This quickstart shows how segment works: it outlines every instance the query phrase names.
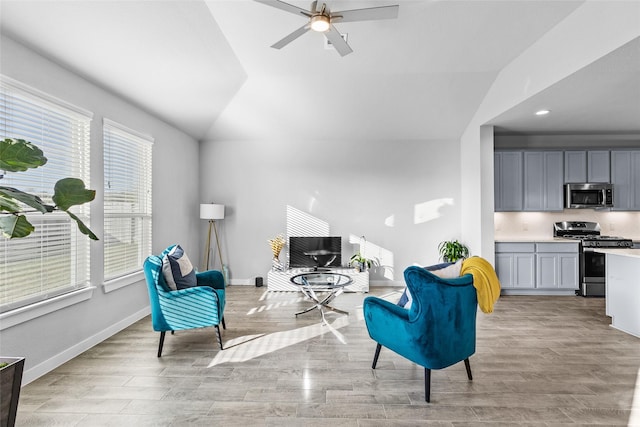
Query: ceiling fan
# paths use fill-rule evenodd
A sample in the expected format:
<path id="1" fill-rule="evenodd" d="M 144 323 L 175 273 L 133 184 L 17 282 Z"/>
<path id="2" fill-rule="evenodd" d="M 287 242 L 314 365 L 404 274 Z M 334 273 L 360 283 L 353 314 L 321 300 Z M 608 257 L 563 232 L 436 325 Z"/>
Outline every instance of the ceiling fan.
<path id="1" fill-rule="evenodd" d="M 349 22 L 386 19 L 397 19 L 399 6 L 397 5 L 377 7 L 331 12 L 325 2 L 319 9 L 317 0 L 312 2 L 310 10 L 306 10 L 279 0 L 254 0 L 256 1 L 309 19 L 307 23 L 271 46 L 272 48 L 280 49 L 301 36 L 310 30 L 323 33 L 329 42 L 331 43 L 341 56 L 345 56 L 353 51 L 333 24 L 340 22 Z"/>

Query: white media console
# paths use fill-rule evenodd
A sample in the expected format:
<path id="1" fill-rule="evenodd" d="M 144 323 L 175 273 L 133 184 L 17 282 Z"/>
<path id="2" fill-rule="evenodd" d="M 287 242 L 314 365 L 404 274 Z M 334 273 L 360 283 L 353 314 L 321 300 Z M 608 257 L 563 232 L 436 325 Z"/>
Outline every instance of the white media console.
<path id="1" fill-rule="evenodd" d="M 267 289 L 270 291 L 300 291 L 300 286 L 294 284 L 290 281 L 291 277 L 312 270 L 300 268 L 301 269 L 291 269 L 284 271 L 278 271 L 270 270 L 267 275 Z M 343 289 L 347 292 L 369 292 L 369 271 L 360 272 L 353 268 L 331 268 L 330 271 L 346 275 L 352 278 L 353 283 Z"/>

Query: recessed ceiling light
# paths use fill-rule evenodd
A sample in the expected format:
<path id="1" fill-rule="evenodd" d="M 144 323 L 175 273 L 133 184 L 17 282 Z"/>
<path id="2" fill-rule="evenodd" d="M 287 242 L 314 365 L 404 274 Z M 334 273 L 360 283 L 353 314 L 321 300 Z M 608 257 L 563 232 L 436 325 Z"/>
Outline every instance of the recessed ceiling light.
<path id="1" fill-rule="evenodd" d="M 539 116 L 543 116 L 549 114 L 550 112 L 550 110 L 543 109 L 536 112 L 535 115 Z"/>

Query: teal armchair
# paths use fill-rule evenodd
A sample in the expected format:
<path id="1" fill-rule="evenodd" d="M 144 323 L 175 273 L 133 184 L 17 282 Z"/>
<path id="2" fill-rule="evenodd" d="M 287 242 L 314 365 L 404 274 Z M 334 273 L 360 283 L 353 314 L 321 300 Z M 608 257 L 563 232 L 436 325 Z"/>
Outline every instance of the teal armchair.
<path id="1" fill-rule="evenodd" d="M 472 380 L 469 357 L 475 353 L 477 300 L 476 291 L 473 285 L 473 276 L 467 275 L 451 279 L 443 279 L 420 267 L 411 266 L 404 271 L 404 278 L 412 297 L 412 303 L 409 309 L 373 296 L 365 298 L 363 308 L 366 326 L 371 338 L 378 343 L 371 368 L 375 369 L 382 345 L 383 346 L 425 368 L 425 401 L 430 402 L 431 369 L 442 369 L 464 360 L 468 378 Z"/>
<path id="2" fill-rule="evenodd" d="M 217 333 L 217 339 L 222 350 L 223 347 L 219 324 L 226 328 L 223 315 L 225 304 L 225 282 L 221 272 L 214 270 L 196 273 L 197 286 L 179 290 L 171 291 L 167 285 L 162 272 L 162 259 L 174 246 L 170 246 L 160 256 L 152 255 L 146 259 L 143 266 L 149 294 L 153 329 L 160 332 L 160 338 L 157 356 L 161 357 L 166 332 L 197 328 L 215 326 Z"/>

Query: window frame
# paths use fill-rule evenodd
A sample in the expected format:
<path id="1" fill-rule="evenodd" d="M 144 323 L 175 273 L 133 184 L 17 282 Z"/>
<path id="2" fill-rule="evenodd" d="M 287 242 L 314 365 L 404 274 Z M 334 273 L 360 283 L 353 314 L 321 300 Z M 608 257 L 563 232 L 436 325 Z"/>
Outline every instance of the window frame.
<path id="1" fill-rule="evenodd" d="M 49 161 L 44 166 L 14 175 L 7 173 L 1 184 L 8 186 L 15 186 L 28 192 L 44 196 L 46 203 L 52 203 L 49 198 L 53 195 L 53 186 L 57 180 L 70 176 L 82 179 L 90 189 L 91 137 L 90 131 L 93 113 L 62 100 L 4 75 L 0 75 L 0 132 L 2 137 L 24 139 L 32 142 L 42 150 Z M 7 239 L 0 236 L 0 261 L 6 265 L 19 261 L 15 252 L 18 247 L 22 256 L 33 256 L 40 261 L 40 279 L 36 281 L 25 272 L 21 277 L 33 287 L 33 292 L 2 303 L 0 309 L 3 329 L 11 313 L 28 311 L 31 306 L 49 306 L 48 302 L 65 300 L 68 294 L 91 295 L 90 255 L 91 246 L 88 237 L 78 231 L 75 222 L 64 213 L 56 212 L 45 215 L 31 212 L 26 214 L 37 230 L 28 237 L 18 239 Z M 52 260 L 56 253 L 68 260 L 68 282 L 51 280 L 46 275 L 58 269 L 47 270 L 44 265 Z M 90 227 L 90 208 L 87 203 L 70 209 Z M 55 235 L 64 235 L 69 240 L 62 243 Z M 51 227 L 60 234 L 47 234 Z M 3 274 L 13 274 L 7 266 Z M 4 289 L 10 296 L 12 287 L 8 287 Z M 42 245 L 47 238 L 49 245 Z"/>
<path id="2" fill-rule="evenodd" d="M 152 203 L 153 187 L 152 182 L 154 137 L 146 135 L 107 118 L 103 118 L 103 164 L 104 168 L 103 231 L 105 238 L 103 244 L 103 288 L 106 293 L 144 280 L 142 266 L 144 259 L 152 253 L 153 224 Z M 113 146 L 126 141 L 136 146 L 128 154 L 136 152 L 142 155 L 137 157 L 136 169 L 143 169 L 139 174 L 136 189 L 140 192 L 134 196 L 138 203 L 132 211 L 124 212 L 120 209 L 114 209 L 111 205 L 110 194 L 111 188 L 109 188 L 111 177 L 116 180 L 122 176 L 111 176 L 112 170 L 120 168 L 120 172 L 129 165 L 119 162 L 112 163 L 112 159 L 119 160 L 116 155 L 118 148 Z M 110 260 L 108 253 L 111 242 L 107 240 L 107 236 L 114 236 L 117 230 L 109 226 L 111 220 L 116 218 L 135 220 L 140 220 L 142 232 L 139 242 L 140 246 L 134 268 L 118 271 L 114 274 L 108 274 L 108 264 Z"/>

